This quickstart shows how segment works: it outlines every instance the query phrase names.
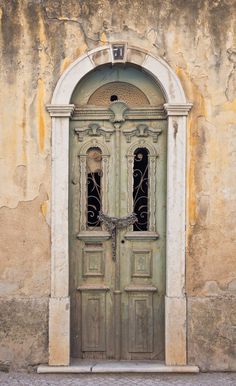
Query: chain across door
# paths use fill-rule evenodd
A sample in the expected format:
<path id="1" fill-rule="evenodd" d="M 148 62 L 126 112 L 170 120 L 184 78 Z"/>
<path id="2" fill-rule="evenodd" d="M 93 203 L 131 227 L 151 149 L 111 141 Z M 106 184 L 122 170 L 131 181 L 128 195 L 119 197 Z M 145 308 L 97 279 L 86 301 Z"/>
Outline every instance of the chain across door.
<path id="1" fill-rule="evenodd" d="M 131 109 L 124 102 L 115 100 L 110 106 L 94 110 L 87 108 L 76 110 L 70 128 L 71 149 L 70 154 L 70 230 L 72 329 L 72 356 L 83 358 L 110 359 L 164 359 L 164 303 L 165 281 L 165 219 L 166 185 L 166 117 L 163 109 L 151 107 Z"/>

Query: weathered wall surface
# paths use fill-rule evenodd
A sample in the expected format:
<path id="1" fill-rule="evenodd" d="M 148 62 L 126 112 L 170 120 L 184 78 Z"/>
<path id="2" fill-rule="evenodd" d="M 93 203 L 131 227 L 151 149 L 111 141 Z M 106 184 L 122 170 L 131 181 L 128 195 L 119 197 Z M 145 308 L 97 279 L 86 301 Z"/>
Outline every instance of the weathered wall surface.
<path id="1" fill-rule="evenodd" d="M 126 40 L 131 44 L 144 48 L 166 60 L 178 74 L 188 98 L 194 104 L 189 121 L 188 150 L 188 199 L 187 284 L 189 325 L 188 352 L 190 363 L 199 364 L 203 369 L 236 370 L 236 312 L 235 308 L 236 286 L 236 134 L 236 0 L 164 0 L 98 0 L 94 1 L 74 0 L 12 0 L 8 1 L 0 0 L 0 44 L 2 54 L 0 60 L 0 175 L 1 179 L 0 190 L 0 307 L 1 311 L 0 324 L 1 334 L 0 361 L 23 365 L 47 361 L 47 301 L 50 291 L 50 121 L 44 105 L 49 103 L 57 80 L 70 63 L 87 50 L 112 40 Z"/>

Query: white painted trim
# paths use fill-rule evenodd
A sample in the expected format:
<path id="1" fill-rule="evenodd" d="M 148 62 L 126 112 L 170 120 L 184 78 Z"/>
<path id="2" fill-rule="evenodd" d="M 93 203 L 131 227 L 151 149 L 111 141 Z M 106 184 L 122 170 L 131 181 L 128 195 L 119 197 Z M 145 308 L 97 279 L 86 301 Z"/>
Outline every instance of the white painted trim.
<path id="1" fill-rule="evenodd" d="M 107 55 L 102 55 L 104 59 L 103 64 L 113 63 L 111 52 L 110 45 L 104 45 L 88 52 L 80 57 L 66 69 L 59 80 L 53 94 L 52 104 L 57 105 L 55 104 L 65 105 L 70 103 L 71 97 L 74 90 L 79 81 L 89 72 L 96 67 L 96 54 L 99 53 L 106 52 Z M 127 49 L 137 51 L 143 54 L 143 59 L 140 65 L 141 67 L 154 77 L 160 86 L 164 94 L 167 103 L 185 104 L 186 104 L 186 98 L 181 84 L 178 78 L 174 72 L 166 62 L 160 58 L 156 57 L 144 50 L 127 45 Z M 130 60 L 125 63 L 132 63 L 132 55 L 129 55 Z"/>
<path id="2" fill-rule="evenodd" d="M 166 359 L 166 365 L 186 365 L 186 306 L 185 283 L 185 237 L 186 147 L 186 117 L 192 105 L 186 102 L 184 91 L 178 78 L 166 62 L 139 48 L 127 46 L 127 63 L 132 63 L 138 65 L 153 77 L 162 89 L 167 102 L 164 106 L 168 115 L 167 205 L 166 293 L 165 325 Z M 71 97 L 76 86 L 81 79 L 98 65 L 106 64 L 112 62 L 110 45 L 104 45 L 89 52 L 77 59 L 63 74 L 58 82 L 53 95 L 52 102 L 47 108 L 52 118 L 52 246 L 51 252 L 52 256 L 51 275 L 51 302 L 54 306 L 50 308 L 49 317 L 49 349 L 54 348 L 49 354 L 50 364 L 67 366 L 70 362 L 70 345 L 69 341 L 70 331 L 68 315 L 69 301 L 69 260 L 68 237 L 68 209 L 69 145 L 69 121 L 75 107 L 70 104 Z M 61 336 L 52 332 L 57 330 L 57 325 L 53 323 L 61 312 L 63 335 L 63 344 L 68 346 L 62 350 L 61 343 Z M 67 305 L 63 309 L 63 303 Z M 177 324 L 176 316 L 179 316 Z"/>

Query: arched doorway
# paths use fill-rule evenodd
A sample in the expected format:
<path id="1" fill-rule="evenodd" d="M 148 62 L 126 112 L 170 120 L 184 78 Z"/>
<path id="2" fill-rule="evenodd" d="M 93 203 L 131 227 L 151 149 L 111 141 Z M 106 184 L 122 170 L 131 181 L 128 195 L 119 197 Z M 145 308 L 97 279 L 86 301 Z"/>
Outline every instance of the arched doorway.
<path id="1" fill-rule="evenodd" d="M 166 216 L 166 164 L 167 114 L 163 107 L 165 100 L 158 85 L 151 77 L 139 69 L 130 65 L 106 65 L 88 74 L 76 87 L 71 98 L 75 110 L 70 122 L 70 179 L 69 188 L 70 206 L 69 211 L 70 251 L 71 345 L 72 357 L 91 359 L 164 359 L 165 244 L 166 236 L 165 222 Z"/>
<path id="2" fill-rule="evenodd" d="M 167 114 L 167 174 L 166 217 L 166 275 L 165 298 L 165 365 L 186 365 L 186 307 L 185 284 L 185 182 L 186 160 L 186 118 L 191 107 L 186 101 L 182 87 L 176 75 L 164 61 L 138 49 L 124 45 L 125 54 L 119 62 L 135 65 L 151 75 L 162 91 L 166 102 L 164 108 Z M 69 285 L 69 255 L 68 232 L 69 217 L 68 204 L 69 178 L 68 174 L 69 158 L 69 132 L 70 120 L 76 110 L 71 98 L 78 82 L 87 74 L 99 66 L 117 62 L 113 45 L 107 45 L 96 49 L 81 57 L 67 69 L 58 82 L 53 97 L 51 105 L 47 107 L 52 117 L 52 258 L 51 281 L 51 295 L 49 307 L 49 365 L 68 365 L 70 361 L 70 308 Z"/>

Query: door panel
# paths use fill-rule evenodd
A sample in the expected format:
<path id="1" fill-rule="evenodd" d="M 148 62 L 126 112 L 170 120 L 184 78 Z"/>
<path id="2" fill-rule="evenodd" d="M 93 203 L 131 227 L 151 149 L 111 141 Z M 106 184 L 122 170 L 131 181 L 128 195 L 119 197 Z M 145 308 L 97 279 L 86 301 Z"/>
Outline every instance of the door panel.
<path id="1" fill-rule="evenodd" d="M 153 333 L 154 329 L 153 320 L 153 294 L 148 292 L 145 293 L 145 289 L 142 289 L 142 292 L 137 291 L 131 292 L 128 296 L 128 302 L 129 306 L 128 311 L 128 330 L 129 344 L 128 351 L 131 353 L 148 353 L 153 352 Z"/>
<path id="2" fill-rule="evenodd" d="M 90 351 L 95 352 L 99 351 L 104 352 L 106 351 L 106 341 L 105 336 L 106 326 L 106 322 L 105 313 L 106 315 L 105 306 L 105 298 L 106 294 L 105 291 L 99 291 L 94 290 L 90 291 L 82 291 L 82 332 L 83 330 L 82 339 L 82 351 L 85 352 Z"/>
<path id="3" fill-rule="evenodd" d="M 96 110 L 96 117 L 93 109 L 84 108 L 75 113 L 70 128 L 70 254 L 71 261 L 70 270 L 70 286 L 72 307 L 71 316 L 72 356 L 83 358 L 120 359 L 164 359 L 164 304 L 165 282 L 165 224 L 166 180 L 166 116 L 161 109 L 150 107 L 132 110 L 122 102 L 116 101 L 108 109 L 102 108 Z"/>

